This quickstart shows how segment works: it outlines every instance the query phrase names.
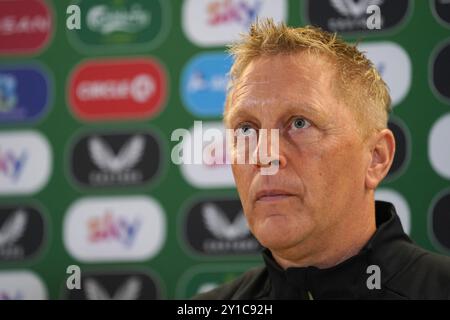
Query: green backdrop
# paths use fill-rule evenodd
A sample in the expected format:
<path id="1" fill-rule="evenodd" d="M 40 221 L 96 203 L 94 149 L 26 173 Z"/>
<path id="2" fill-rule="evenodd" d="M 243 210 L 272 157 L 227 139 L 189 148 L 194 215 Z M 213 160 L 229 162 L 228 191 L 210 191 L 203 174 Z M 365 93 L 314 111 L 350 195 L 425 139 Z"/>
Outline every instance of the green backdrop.
<path id="1" fill-rule="evenodd" d="M 195 187 L 186 181 L 179 167 L 170 161 L 170 152 L 176 143 L 169 140 L 175 128 L 191 128 L 194 120 L 221 121 L 218 113 L 199 115 L 189 111 L 182 97 L 181 79 L 186 66 L 197 54 L 221 52 L 226 48 L 223 44 L 201 45 L 193 43 L 183 28 L 185 1 L 123 0 L 76 1 L 55 0 L 44 2 L 51 10 L 54 24 L 51 38 L 44 47 L 34 52 L 0 53 L 0 67 L 37 63 L 49 71 L 51 81 L 48 111 L 37 121 L 0 121 L 0 134 L 24 130 L 34 130 L 43 134 L 49 141 L 53 159 L 49 181 L 38 192 L 29 194 L 0 194 L 0 205 L 30 205 L 40 208 L 46 218 L 46 240 L 38 253 L 27 259 L 0 259 L 0 273 L 18 270 L 30 270 L 40 277 L 46 288 L 50 299 L 72 297 L 65 289 L 67 276 L 66 269 L 69 265 L 79 265 L 83 274 L 140 271 L 149 272 L 156 283 L 161 298 L 186 298 L 203 288 L 231 279 L 241 272 L 261 262 L 259 256 L 254 254 L 231 255 L 199 254 L 192 252 L 183 236 L 185 211 L 195 199 L 214 197 L 221 199 L 236 199 L 237 193 L 233 187 Z M 382 184 L 383 190 L 396 190 L 407 202 L 410 214 L 410 235 L 420 245 L 428 249 L 446 254 L 450 249 L 445 244 L 445 234 L 435 236 L 432 222 L 436 198 L 448 191 L 450 177 L 435 169 L 430 159 L 430 132 L 437 121 L 449 113 L 449 99 L 434 92 L 432 77 L 433 54 L 450 39 L 449 26 L 434 14 L 434 1 L 416 0 L 409 3 L 409 14 L 394 28 L 380 32 L 358 32 L 344 35 L 347 40 L 368 43 L 388 41 L 398 45 L 406 51 L 411 62 L 411 84 L 405 96 L 394 108 L 393 116 L 405 131 L 405 156 L 400 169 Z M 167 226 L 165 238 L 160 250 L 153 257 L 132 261 L 81 261 L 70 254 L 64 244 L 63 225 L 68 210 L 75 201 L 87 197 L 118 196 L 147 195 L 157 200 L 163 209 Z M 113 58 L 153 57 L 165 67 L 167 80 L 166 97 L 159 111 L 148 117 L 119 116 L 116 120 L 87 120 L 77 116 L 69 106 L 70 74 L 80 62 Z M 149 130 L 158 136 L 162 155 L 159 175 L 148 183 L 138 186 L 94 188 L 73 183 L 68 173 L 69 149 L 78 136 L 92 132 L 123 132 L 129 130 Z M 118 32 L 103 36 L 89 29 L 84 18 L 80 31 L 67 29 L 66 24 L 68 4 L 80 3 L 82 19 L 86 10 L 95 3 L 117 8 L 140 4 L 137 10 L 152 11 L 151 27 L 160 28 L 160 32 L 150 29 L 134 33 Z M 296 0 L 286 1 L 286 22 L 298 27 L 307 23 L 305 2 Z M 438 213 L 440 226 L 449 231 L 450 210 L 446 201 Z M 138 25 L 141 18 L 137 12 L 133 24 Z M 190 19 L 203 19 L 200 12 Z M 112 292 L 121 286 L 117 284 L 111 284 Z M 442 67 L 450 74 L 448 63 Z M 0 183 L 6 183 L 6 177 L 2 179 L 0 171 Z M 0 19 L 0 30 L 6 30 Z M 449 149 L 448 137 L 447 144 L 441 147 Z M 99 18 L 97 27 L 104 21 Z M 104 282 L 102 287 L 109 288 Z"/>

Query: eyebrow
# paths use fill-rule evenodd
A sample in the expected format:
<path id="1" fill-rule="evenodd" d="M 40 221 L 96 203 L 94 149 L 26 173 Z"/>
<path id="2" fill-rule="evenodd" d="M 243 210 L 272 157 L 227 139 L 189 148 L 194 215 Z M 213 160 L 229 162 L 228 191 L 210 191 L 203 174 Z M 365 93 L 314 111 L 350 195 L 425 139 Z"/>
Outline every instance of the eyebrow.
<path id="1" fill-rule="evenodd" d="M 239 105 L 235 107 L 230 107 L 228 112 L 225 114 L 224 119 L 226 123 L 231 125 L 232 123 L 240 121 L 240 120 L 249 119 L 257 120 L 253 112 L 251 111 L 253 107 L 276 108 L 273 103 L 268 102 L 260 103 L 247 103 L 244 105 Z M 326 113 L 323 108 L 310 104 L 304 103 L 290 102 L 286 103 L 282 103 L 284 109 L 281 115 L 288 113 L 295 113 L 299 115 L 310 116 L 319 121 L 323 121 Z"/>

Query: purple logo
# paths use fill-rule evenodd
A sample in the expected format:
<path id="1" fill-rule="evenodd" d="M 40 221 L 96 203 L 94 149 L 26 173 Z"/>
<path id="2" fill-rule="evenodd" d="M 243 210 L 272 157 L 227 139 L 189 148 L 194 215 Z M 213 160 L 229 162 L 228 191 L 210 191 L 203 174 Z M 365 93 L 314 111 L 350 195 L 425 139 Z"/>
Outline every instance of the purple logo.
<path id="1" fill-rule="evenodd" d="M 121 217 L 114 216 L 111 212 L 107 211 L 103 216 L 92 218 L 88 221 L 89 235 L 89 240 L 93 243 L 108 241 L 117 241 L 127 247 L 131 247 L 135 239 L 141 223 L 137 218 L 133 221 L 128 221 Z"/>
<path id="2" fill-rule="evenodd" d="M 5 300 L 24 300 L 24 296 L 22 292 L 18 291 L 13 294 L 4 291 L 0 291 L 0 301 Z"/>
<path id="3" fill-rule="evenodd" d="M 26 151 L 24 151 L 19 155 L 14 154 L 13 152 L 8 150 L 6 151 L 0 149 L 0 176 L 4 176 L 8 178 L 12 181 L 17 181 L 23 169 L 24 165 L 28 156 Z"/>
<path id="4" fill-rule="evenodd" d="M 209 18 L 208 23 L 213 26 L 217 25 L 224 24 L 231 22 L 235 22 L 242 23 L 245 27 L 249 27 L 251 23 L 257 16 L 260 11 L 262 4 L 262 0 L 256 1 L 252 4 L 245 1 L 240 1 L 234 2 L 227 0 L 223 1 L 214 1 L 208 5 Z"/>

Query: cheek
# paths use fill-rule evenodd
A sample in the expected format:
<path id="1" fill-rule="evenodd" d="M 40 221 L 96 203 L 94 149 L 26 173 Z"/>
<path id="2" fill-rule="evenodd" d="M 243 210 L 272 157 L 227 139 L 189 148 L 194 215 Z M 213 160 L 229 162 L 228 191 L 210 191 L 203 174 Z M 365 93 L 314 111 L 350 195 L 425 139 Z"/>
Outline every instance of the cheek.
<path id="1" fill-rule="evenodd" d="M 241 203 L 243 208 L 246 215 L 251 211 L 251 204 L 249 198 L 249 194 L 250 186 L 252 179 L 252 170 L 250 165 L 232 164 L 231 167 L 234 178 Z"/>
<path id="2" fill-rule="evenodd" d="M 251 182 L 252 170 L 251 165 L 239 164 L 232 164 L 231 167 L 234 178 L 238 191 L 241 195 L 241 196 L 245 194 L 248 190 Z"/>
<path id="3" fill-rule="evenodd" d="M 362 147 L 359 143 L 354 140 L 349 140 L 342 143 L 336 148 L 336 152 L 334 156 L 336 164 L 342 170 L 348 172 L 352 172 L 356 175 L 358 175 L 361 167 L 362 167 L 364 162 L 363 157 Z"/>
<path id="4" fill-rule="evenodd" d="M 352 141 L 341 141 L 338 143 L 324 143 L 316 144 L 297 150 L 295 157 L 294 165 L 297 171 L 310 191 L 316 194 L 322 194 L 327 197 L 330 196 L 329 192 L 336 193 L 336 187 L 342 190 L 341 184 L 354 184 L 359 181 L 361 176 L 363 163 L 361 152 L 357 149 Z"/>
<path id="5" fill-rule="evenodd" d="M 348 187 L 349 189 L 357 187 L 363 177 L 363 159 L 361 151 L 353 144 L 356 142 L 349 141 L 345 141 L 323 152 L 319 158 L 319 164 L 321 168 L 321 178 L 326 181 L 327 185 L 333 189 L 344 190 Z M 335 190 L 334 193 L 338 193 Z"/>

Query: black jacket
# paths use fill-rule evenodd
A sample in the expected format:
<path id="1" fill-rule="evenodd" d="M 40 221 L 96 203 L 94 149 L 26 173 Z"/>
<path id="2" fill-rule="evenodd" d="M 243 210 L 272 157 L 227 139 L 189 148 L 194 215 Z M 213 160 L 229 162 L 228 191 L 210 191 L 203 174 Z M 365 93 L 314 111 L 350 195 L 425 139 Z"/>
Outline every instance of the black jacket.
<path id="1" fill-rule="evenodd" d="M 435 254 L 427 251 L 414 244 L 404 232 L 399 219 L 392 204 L 386 202 L 376 201 L 376 220 L 377 230 L 368 242 L 358 254 L 331 268 L 325 269 L 319 269 L 315 267 L 300 267 L 283 270 L 272 257 L 269 250 L 265 249 L 263 255 L 265 266 L 248 271 L 235 280 L 209 292 L 195 296 L 194 299 L 371 299 L 450 299 L 450 257 Z"/>

